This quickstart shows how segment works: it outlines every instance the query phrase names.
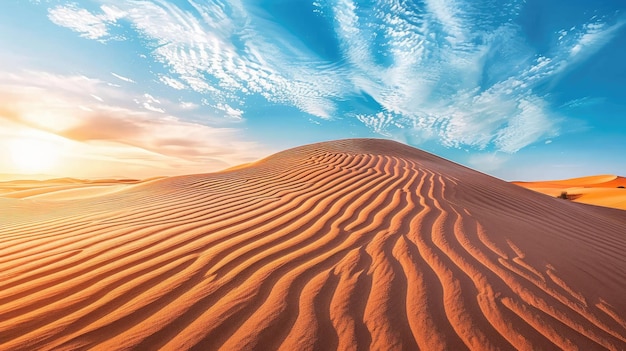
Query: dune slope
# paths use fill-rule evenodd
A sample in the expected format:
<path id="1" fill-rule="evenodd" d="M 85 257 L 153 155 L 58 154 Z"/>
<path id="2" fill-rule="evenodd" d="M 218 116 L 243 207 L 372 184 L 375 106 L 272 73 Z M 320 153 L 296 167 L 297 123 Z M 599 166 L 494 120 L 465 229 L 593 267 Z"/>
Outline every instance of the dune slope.
<path id="1" fill-rule="evenodd" d="M 309 145 L 285 151 L 243 168 L 220 173 L 169 178 L 136 185 L 118 191 L 65 201 L 42 198 L 0 198 L 0 349 L 5 350 L 155 350 L 276 349 L 293 350 L 368 349 L 379 350 L 474 350 L 626 349 L 626 211 L 583 206 L 537 194 L 398 143 L 381 140 L 355 139 Z"/>

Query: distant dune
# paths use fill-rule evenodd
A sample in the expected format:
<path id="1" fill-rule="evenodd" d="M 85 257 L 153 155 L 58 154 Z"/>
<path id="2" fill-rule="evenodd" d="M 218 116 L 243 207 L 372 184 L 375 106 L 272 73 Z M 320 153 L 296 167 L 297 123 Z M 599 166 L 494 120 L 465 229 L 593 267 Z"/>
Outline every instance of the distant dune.
<path id="1" fill-rule="evenodd" d="M 157 350 L 333 350 L 466 350 L 626 349 L 626 211 L 583 205 L 541 195 L 398 143 L 382 140 L 357 139 L 315 144 L 288 150 L 247 166 L 218 173 L 175 177 L 131 184 L 108 184 L 114 190 L 67 194 L 56 192 L 0 197 L 0 350 Z"/>
<path id="2" fill-rule="evenodd" d="M 136 184 L 164 178 L 160 177 L 142 181 L 131 179 L 109 179 L 83 180 L 71 178 L 61 178 L 45 180 L 16 180 L 4 182 L 0 182 L 0 197 L 9 198 L 21 198 L 53 200 L 75 200 L 98 196 L 125 189 L 127 184 Z"/>
<path id="3" fill-rule="evenodd" d="M 588 204 L 600 206 L 616 208 L 626 210 L 626 178 L 613 175 L 598 175 L 592 176 L 562 180 L 527 182 L 514 182 L 512 183 L 547 195 L 552 196 L 560 196 L 565 193 L 566 197 L 573 201 Z"/>

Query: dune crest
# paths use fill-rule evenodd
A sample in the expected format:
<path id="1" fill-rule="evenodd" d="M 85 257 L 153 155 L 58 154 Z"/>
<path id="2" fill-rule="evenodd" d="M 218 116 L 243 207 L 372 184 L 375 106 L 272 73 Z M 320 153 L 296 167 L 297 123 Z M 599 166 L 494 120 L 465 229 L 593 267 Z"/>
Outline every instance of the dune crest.
<path id="1" fill-rule="evenodd" d="M 150 349 L 183 350 L 241 350 L 262 349 L 303 350 L 358 349 L 389 350 L 626 349 L 626 217 L 623 211 L 583 206 L 537 194 L 396 142 L 372 139 L 354 139 L 308 145 L 282 152 L 243 168 L 218 173 L 167 178 L 72 201 L 0 198 L 0 350 Z"/>

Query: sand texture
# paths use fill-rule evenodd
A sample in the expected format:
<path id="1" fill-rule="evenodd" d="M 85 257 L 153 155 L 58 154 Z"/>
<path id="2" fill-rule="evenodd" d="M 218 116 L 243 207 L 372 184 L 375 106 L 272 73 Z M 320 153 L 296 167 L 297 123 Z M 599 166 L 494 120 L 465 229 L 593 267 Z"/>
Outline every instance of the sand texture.
<path id="1" fill-rule="evenodd" d="M 274 350 L 538 350 L 625 350 L 626 346 L 626 211 L 583 205 L 541 195 L 392 141 L 358 139 L 315 144 L 289 150 L 252 164 L 220 173 L 175 177 L 128 184 L 108 184 L 110 191 L 94 188 L 67 194 L 68 188 L 55 192 L 0 196 L 0 350 Z"/>
<path id="2" fill-rule="evenodd" d="M 553 197 L 560 196 L 564 191 L 569 200 L 582 203 L 600 206 L 616 208 L 626 210 L 626 178 L 613 175 L 599 175 L 593 176 L 561 180 L 546 181 L 526 182 L 512 182 L 515 184 Z"/>

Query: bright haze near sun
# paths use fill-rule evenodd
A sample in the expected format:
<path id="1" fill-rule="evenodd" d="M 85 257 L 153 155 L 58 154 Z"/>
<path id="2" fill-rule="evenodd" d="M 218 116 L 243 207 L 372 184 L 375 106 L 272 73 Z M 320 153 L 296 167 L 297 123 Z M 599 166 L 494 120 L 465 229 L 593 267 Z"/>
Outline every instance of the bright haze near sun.
<path id="1" fill-rule="evenodd" d="M 138 177 L 209 172 L 252 161 L 288 147 L 325 140 L 359 137 L 389 138 L 417 147 L 503 179 L 518 180 L 561 178 L 603 173 L 626 175 L 626 17 L 624 1 L 515 0 L 505 1 L 434 0 L 416 1 L 293 0 L 137 1 L 111 0 L 75 1 L 53 0 L 3 0 L 0 4 L 0 144 L 0 174 L 88 177 Z"/>

